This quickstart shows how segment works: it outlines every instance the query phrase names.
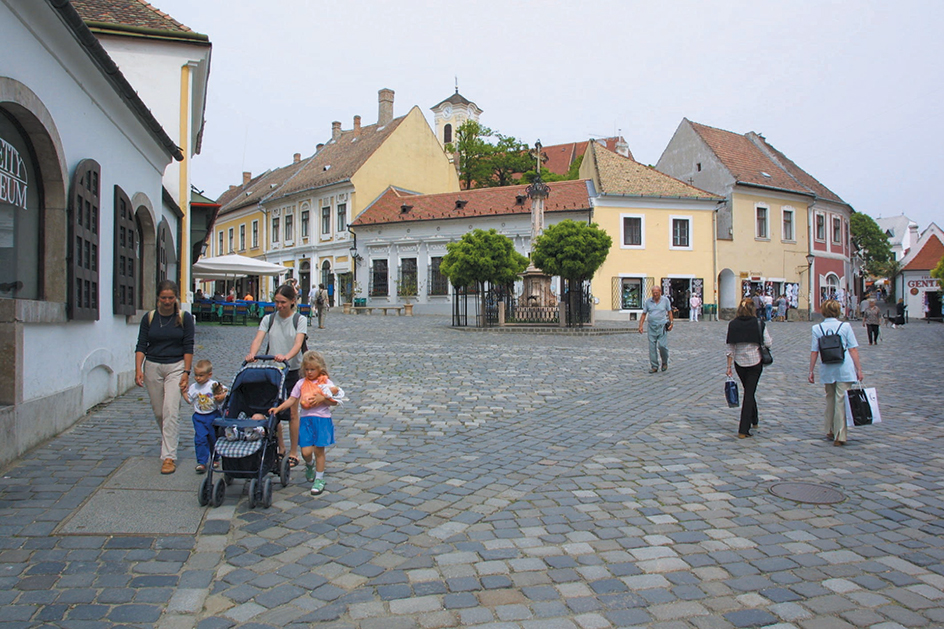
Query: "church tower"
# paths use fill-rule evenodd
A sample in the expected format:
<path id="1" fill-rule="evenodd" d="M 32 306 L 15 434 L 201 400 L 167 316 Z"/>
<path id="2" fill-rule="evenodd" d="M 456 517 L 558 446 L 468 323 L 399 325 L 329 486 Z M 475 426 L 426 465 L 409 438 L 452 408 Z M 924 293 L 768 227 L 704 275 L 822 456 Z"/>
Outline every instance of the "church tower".
<path id="1" fill-rule="evenodd" d="M 482 110 L 478 106 L 461 95 L 456 87 L 455 93 L 431 108 L 435 116 L 435 134 L 441 145 L 455 142 L 457 128 L 468 120 L 478 121 Z"/>

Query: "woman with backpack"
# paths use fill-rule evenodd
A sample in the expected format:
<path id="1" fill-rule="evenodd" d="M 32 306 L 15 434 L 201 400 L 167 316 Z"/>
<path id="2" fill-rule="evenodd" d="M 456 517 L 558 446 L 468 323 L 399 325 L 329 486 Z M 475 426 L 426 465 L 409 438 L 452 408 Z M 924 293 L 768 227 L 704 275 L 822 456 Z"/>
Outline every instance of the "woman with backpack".
<path id="1" fill-rule="evenodd" d="M 821 306 L 821 312 L 825 318 L 821 324 L 813 325 L 809 375 L 808 379 L 810 383 L 815 383 L 814 369 L 818 358 L 821 359 L 820 378 L 824 385 L 826 397 L 825 428 L 828 440 L 833 440 L 835 446 L 845 446 L 846 440 L 845 394 L 853 383 L 862 380 L 862 374 L 857 341 L 851 325 L 838 320 L 841 310 L 840 304 L 834 300 L 826 300 Z"/>
<path id="2" fill-rule="evenodd" d="M 307 336 L 308 319 L 295 311 L 297 293 L 291 285 L 283 284 L 277 289 L 274 297 L 276 312 L 263 317 L 245 360 L 252 363 L 263 345 L 263 341 L 268 337 L 268 344 L 264 354 L 273 355 L 276 361 L 284 361 L 288 363 L 288 370 L 285 376 L 285 399 L 291 392 L 299 378 L 299 371 L 303 347 Z M 280 415 L 279 420 L 288 420 L 290 437 L 289 463 L 292 468 L 298 465 L 299 419 L 297 407 Z M 284 444 L 279 430 L 280 452 L 284 454 Z"/>

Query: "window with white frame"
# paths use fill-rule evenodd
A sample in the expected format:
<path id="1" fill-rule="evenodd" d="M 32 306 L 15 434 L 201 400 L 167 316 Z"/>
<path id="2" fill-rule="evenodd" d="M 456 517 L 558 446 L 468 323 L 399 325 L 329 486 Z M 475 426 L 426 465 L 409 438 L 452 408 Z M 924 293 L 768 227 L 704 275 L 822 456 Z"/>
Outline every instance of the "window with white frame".
<path id="1" fill-rule="evenodd" d="M 271 243 L 279 243 L 279 217 L 273 217 L 272 222 L 272 238 Z"/>
<path id="2" fill-rule="evenodd" d="M 825 215 L 821 213 L 817 213 L 815 216 L 815 239 L 819 241 L 826 241 L 826 224 Z"/>
<path id="3" fill-rule="evenodd" d="M 234 228 L 230 227 L 228 230 L 228 253 L 232 253 L 234 250 Z"/>
<path id="4" fill-rule="evenodd" d="M 795 241 L 794 226 L 794 209 L 782 208 L 782 240 L 787 241 Z"/>
<path id="5" fill-rule="evenodd" d="M 644 217 L 641 215 L 628 215 L 624 214 L 620 216 L 622 220 L 621 229 L 622 229 L 621 244 L 621 248 L 644 248 Z"/>
<path id="6" fill-rule="evenodd" d="M 245 224 L 240 224 L 239 229 L 239 247 L 240 251 L 245 250 L 246 246 L 246 228 Z"/>
<path id="7" fill-rule="evenodd" d="M 251 244 L 252 248 L 258 248 L 259 244 L 259 224 L 258 220 L 253 220 L 251 227 Z"/>
<path id="8" fill-rule="evenodd" d="M 671 248 L 676 249 L 691 249 L 691 217 L 673 217 L 671 219 Z"/>
<path id="9" fill-rule="evenodd" d="M 321 211 L 322 213 L 321 230 L 321 234 L 324 238 L 330 236 L 331 232 L 331 210 L 330 206 L 323 206 Z"/>
<path id="10" fill-rule="evenodd" d="M 301 214 L 301 223 L 300 228 L 301 232 L 300 236 L 303 238 L 309 238 L 309 214 L 310 214 L 308 210 L 303 210 Z"/>
<path id="11" fill-rule="evenodd" d="M 347 229 L 346 203 L 339 203 L 337 206 L 337 232 L 340 233 L 346 231 Z"/>
<path id="12" fill-rule="evenodd" d="M 224 255 L 225 251 L 224 250 L 224 233 L 222 230 L 218 232 L 218 236 L 217 255 Z"/>
<path id="13" fill-rule="evenodd" d="M 769 239 L 769 227 L 768 222 L 769 208 L 759 205 L 755 207 L 756 219 L 756 226 L 755 237 L 759 239 Z"/>
<path id="14" fill-rule="evenodd" d="M 294 235 L 293 214 L 285 214 L 284 234 L 285 242 L 289 242 L 294 239 Z"/>
<path id="15" fill-rule="evenodd" d="M 842 222 L 841 217 L 835 216 L 832 219 L 833 226 L 832 229 L 832 243 L 839 245 L 842 243 Z"/>

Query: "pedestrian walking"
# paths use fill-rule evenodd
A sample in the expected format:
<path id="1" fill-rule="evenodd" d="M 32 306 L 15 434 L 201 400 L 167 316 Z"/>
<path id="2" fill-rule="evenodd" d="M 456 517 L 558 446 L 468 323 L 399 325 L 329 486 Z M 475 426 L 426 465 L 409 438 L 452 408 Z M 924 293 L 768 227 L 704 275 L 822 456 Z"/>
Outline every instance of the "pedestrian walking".
<path id="1" fill-rule="evenodd" d="M 179 411 L 181 396 L 188 387 L 194 346 L 194 322 L 191 314 L 180 310 L 178 286 L 170 280 L 163 280 L 157 286 L 157 309 L 142 317 L 135 353 L 135 383 L 146 388 L 155 418 L 162 435 L 161 444 L 162 474 L 175 473 L 179 432 Z"/>
<path id="2" fill-rule="evenodd" d="M 307 351 L 301 361 L 304 378 L 296 382 L 288 398 L 277 407 L 270 409 L 269 413 L 278 413 L 290 407 L 296 409 L 300 417 L 299 440 L 302 455 L 306 464 L 306 480 L 313 483 L 310 491 L 311 495 L 320 495 L 325 488 L 326 447 L 335 444 L 334 429 L 331 413 L 331 407 L 337 405 L 344 396 L 343 391 L 329 379 L 325 359 L 319 352 Z"/>
<path id="3" fill-rule="evenodd" d="M 787 307 L 787 300 L 786 295 L 782 294 L 778 297 L 777 306 L 778 310 L 777 319 L 779 321 L 786 321 Z"/>
<path id="4" fill-rule="evenodd" d="M 252 363 L 261 348 L 264 340 L 268 337 L 266 354 L 273 355 L 276 361 L 289 363 L 285 377 L 285 395 L 290 392 L 299 378 L 299 369 L 301 365 L 301 351 L 307 335 L 308 319 L 299 313 L 294 312 L 297 294 L 294 288 L 289 284 L 282 284 L 276 291 L 274 298 L 276 312 L 263 317 L 245 360 Z M 291 412 L 280 417 L 280 421 L 289 421 L 290 448 L 288 454 L 290 467 L 298 466 L 298 436 L 299 424 L 296 406 Z M 279 452 L 285 454 L 284 443 L 280 424 L 279 435 Z"/>
<path id="5" fill-rule="evenodd" d="M 649 373 L 655 373 L 659 371 L 660 365 L 659 361 L 661 356 L 661 370 L 666 371 L 668 367 L 668 358 L 669 354 L 667 342 L 667 333 L 673 329 L 674 319 L 671 305 L 668 298 L 663 297 L 660 286 L 653 286 L 650 297 L 644 302 L 642 314 L 639 325 L 639 332 L 643 334 L 644 326 L 647 332 L 649 347 L 650 368 Z"/>
<path id="6" fill-rule="evenodd" d="M 184 394 L 185 401 L 193 406 L 194 411 L 192 417 L 194 432 L 194 444 L 197 463 L 195 470 L 197 474 L 204 474 L 211 463 L 210 459 L 214 452 L 215 440 L 215 430 L 213 424 L 214 419 L 221 417 L 220 408 L 226 397 L 225 388 L 218 382 L 212 379 L 213 367 L 212 362 L 205 358 L 196 362 L 193 369 L 193 377 L 195 381 Z M 214 462 L 214 469 L 218 469 L 218 457 Z"/>
<path id="7" fill-rule="evenodd" d="M 745 297 L 738 306 L 736 318 L 729 322 L 726 339 L 727 376 L 732 376 L 732 362 L 742 384 L 744 392 L 737 438 L 747 438 L 753 436 L 749 429 L 758 426 L 759 420 L 756 399 L 756 389 L 763 371 L 760 349 L 761 344 L 770 349 L 772 345 L 772 339 L 764 323 L 757 318 L 753 300 Z"/>
<path id="8" fill-rule="evenodd" d="M 819 353 L 819 339 L 828 334 L 839 334 L 844 352 L 842 362 L 820 364 L 820 377 L 825 389 L 826 403 L 824 424 L 828 439 L 834 440 L 834 446 L 845 446 L 847 437 L 845 411 L 845 394 L 853 383 L 862 379 L 862 374 L 857 342 L 851 326 L 838 320 L 842 306 L 835 300 L 827 300 L 821 306 L 821 312 L 825 318 L 822 324 L 813 325 L 809 375 L 808 379 L 810 383 L 815 383 L 814 371 Z"/>
<path id="9" fill-rule="evenodd" d="M 318 289 L 315 296 L 315 306 L 317 311 L 318 326 L 320 330 L 325 328 L 324 324 L 328 309 L 329 309 L 330 299 L 328 292 L 327 292 L 323 283 L 318 285 Z"/>
<path id="10" fill-rule="evenodd" d="M 764 315 L 766 311 L 763 297 L 760 290 L 756 290 L 752 298 L 757 318 L 763 319 Z"/>
<path id="11" fill-rule="evenodd" d="M 877 344 L 878 343 L 881 320 L 881 312 L 874 299 L 870 299 L 863 311 L 863 324 L 867 329 L 869 345 Z"/>
<path id="12" fill-rule="evenodd" d="M 769 294 L 764 294 L 763 297 L 765 311 L 764 316 L 765 321 L 772 321 L 773 297 Z"/>
<path id="13" fill-rule="evenodd" d="M 697 322 L 700 312 L 702 304 L 701 297 L 697 293 L 693 292 L 690 301 L 690 321 Z"/>

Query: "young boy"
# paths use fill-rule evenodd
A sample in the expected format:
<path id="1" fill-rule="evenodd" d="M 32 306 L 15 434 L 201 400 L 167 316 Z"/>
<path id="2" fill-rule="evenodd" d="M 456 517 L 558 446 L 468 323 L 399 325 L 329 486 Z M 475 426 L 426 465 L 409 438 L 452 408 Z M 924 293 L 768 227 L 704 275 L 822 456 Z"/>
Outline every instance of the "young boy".
<path id="1" fill-rule="evenodd" d="M 197 362 L 193 370 L 194 381 L 184 395 L 185 401 L 193 405 L 194 411 L 192 418 L 194 429 L 194 443 L 197 462 L 195 470 L 197 474 L 204 474 L 209 463 L 216 440 L 213 425 L 213 420 L 221 416 L 219 408 L 225 399 L 226 393 L 225 387 L 212 379 L 212 364 L 210 360 L 203 359 Z M 218 466 L 218 458 L 213 464 Z"/>

